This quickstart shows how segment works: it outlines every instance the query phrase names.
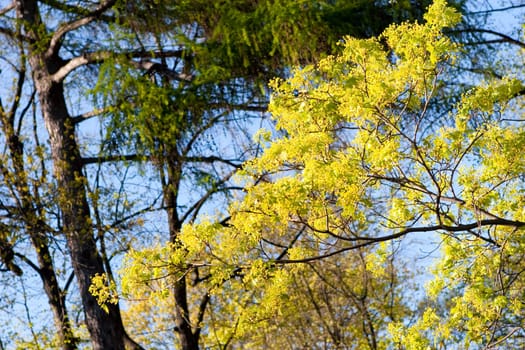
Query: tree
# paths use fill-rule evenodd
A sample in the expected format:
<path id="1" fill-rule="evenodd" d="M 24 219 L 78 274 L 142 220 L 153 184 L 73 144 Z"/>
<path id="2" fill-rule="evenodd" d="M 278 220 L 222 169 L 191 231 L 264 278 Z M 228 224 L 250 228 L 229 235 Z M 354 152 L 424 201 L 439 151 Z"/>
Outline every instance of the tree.
<path id="1" fill-rule="evenodd" d="M 382 251 L 374 247 L 379 243 L 399 240 L 409 235 L 442 234 L 444 248 L 429 295 L 449 301 L 442 310 L 429 306 L 412 326 L 402 313 L 385 322 L 382 335 L 389 346 L 400 348 L 442 348 L 450 344 L 464 346 L 496 346 L 504 343 L 518 347 L 523 345 L 522 246 L 524 220 L 522 207 L 524 163 L 518 152 L 523 143 L 523 83 L 520 75 L 509 66 L 502 76 L 492 75 L 464 93 L 456 104 L 448 105 L 447 114 L 436 115 L 432 102 L 447 92 L 446 77 L 451 64 L 462 62 L 462 49 L 444 34 L 443 29 L 457 24 L 461 17 L 443 1 L 435 1 L 425 15 L 426 24 L 407 23 L 387 28 L 381 37 L 363 40 L 345 36 L 342 54 L 327 57 L 315 65 L 297 68 L 287 80 L 275 79 L 271 86 L 273 91 L 270 107 L 281 137 L 273 137 L 272 132 L 260 132 L 265 153 L 243 166 L 247 191 L 230 209 L 231 217 L 217 224 L 210 220 L 182 227 L 180 242 L 152 259 L 150 254 L 134 256 L 136 260 L 165 266 L 147 272 L 147 276 L 163 276 L 159 269 L 173 268 L 179 279 L 200 266 L 213 271 L 209 278 L 215 294 L 224 289 L 244 291 L 238 302 L 228 299 L 240 316 L 234 326 L 241 339 L 256 324 L 263 325 L 276 312 L 293 306 L 288 291 L 302 263 L 313 266 L 325 260 L 368 249 L 367 258 L 381 257 Z M 136 272 L 130 271 L 126 278 L 136 283 Z M 229 333 L 218 327 L 218 337 Z"/>
<path id="2" fill-rule="evenodd" d="M 186 46 L 170 60 L 167 56 L 159 62 L 127 61 L 125 57 L 117 57 L 117 64 L 110 61 L 103 71 L 98 91 L 104 96 L 102 109 L 108 109 L 109 141 L 118 147 L 108 151 L 122 154 L 122 150 L 133 153 L 127 159 L 142 157 L 152 160 L 159 174 L 169 230 L 168 250 L 181 247 L 180 234 L 183 223 L 195 221 L 211 198 L 243 188 L 231 183 L 230 179 L 241 163 L 257 151 L 250 142 L 229 144 L 226 158 L 216 135 L 223 133 L 236 141 L 239 134 L 250 134 L 249 119 L 239 113 L 264 112 L 266 108 L 264 84 L 269 76 L 282 73 L 283 67 L 294 63 L 303 64 L 311 61 L 318 49 L 327 49 L 335 40 L 324 19 L 335 11 L 329 4 L 289 2 L 270 2 L 262 1 L 236 4 L 224 3 L 208 8 L 197 2 L 179 8 L 179 13 L 189 13 L 179 19 L 181 27 L 188 26 L 176 38 Z M 174 312 L 175 328 L 183 348 L 197 349 L 208 306 L 212 301 L 215 285 L 203 283 L 211 279 L 215 282 L 227 279 L 222 273 L 217 277 L 205 266 L 187 264 L 184 256 L 173 261 L 173 270 L 156 267 L 156 262 L 148 262 L 147 255 L 131 253 L 143 267 L 151 264 L 152 278 L 168 277 L 169 283 L 158 286 L 162 295 L 170 288 Z M 158 304 L 157 293 L 150 293 L 151 284 L 144 290 L 134 285 L 130 289 L 134 299 L 151 299 Z M 184 177 L 193 179 L 192 193 L 183 196 Z M 165 51 L 165 43 L 158 40 L 150 43 L 159 52 Z M 371 5 L 359 1 L 352 4 L 354 9 Z M 148 280 L 149 275 L 131 268 L 143 280 Z M 369 34 L 358 27 L 352 33 L 361 36 Z M 164 248 L 158 258 L 171 260 Z M 146 248 L 143 252 L 157 256 L 156 252 Z M 219 341 L 223 346 L 229 345 L 229 339 Z M 302 18 L 295 25 L 292 18 Z M 272 20 L 261 22 L 259 18 L 268 18 Z M 195 274 L 196 278 L 188 279 L 189 274 Z M 139 297 L 137 291 L 144 292 Z"/>
<path id="3" fill-rule="evenodd" d="M 58 339 L 53 343 L 65 349 L 77 348 L 84 341 L 80 324 L 85 323 L 93 349 L 141 348 L 126 333 L 118 304 L 110 303 L 100 308 L 90 289 L 96 275 L 108 285 L 113 285 L 112 258 L 131 245 L 130 225 L 145 211 L 160 209 L 155 198 L 137 208 L 126 181 L 136 167 L 120 165 L 140 158 L 150 160 L 160 175 L 164 208 L 168 214 L 172 244 L 178 244 L 177 236 L 182 223 L 196 217 L 211 194 L 229 190 L 226 173 L 239 165 L 242 158 L 231 160 L 199 152 L 203 148 L 193 147 L 197 136 L 210 135 L 209 128 L 227 120 L 232 124 L 231 110 L 264 111 L 265 101 L 262 92 L 264 79 L 284 71 L 285 64 L 307 62 L 337 41 L 335 36 L 325 34 L 329 25 L 334 2 L 251 1 L 221 2 L 195 1 L 176 4 L 169 2 L 125 2 L 111 1 L 71 3 L 52 1 L 14 1 L 1 8 L 2 70 L 15 78 L 13 91 L 3 91 L 9 104 L 0 106 L 3 142 L 7 149 L 2 160 L 2 218 L 5 222 L 0 235 L 0 258 L 5 269 L 18 275 L 32 270 L 41 281 L 54 316 Z M 178 331 L 185 348 L 196 348 L 201 325 L 189 325 L 185 286 L 183 279 L 174 282 Z M 181 214 L 178 201 L 181 179 L 188 174 L 206 185 L 189 210 Z M 102 120 L 103 134 L 109 137 L 94 144 L 82 144 L 82 133 L 93 127 L 92 118 L 106 113 L 114 119 Z M 84 316 L 73 324 L 66 305 L 77 292 Z M 108 104 L 101 110 L 92 110 L 84 95 L 104 93 Z M 93 89 L 97 74 L 102 82 L 111 77 L 109 87 L 133 94 L 129 96 Z M 140 144 L 133 154 L 118 153 L 132 149 L 123 141 L 128 137 Z M 219 178 L 214 180 L 214 163 L 226 164 Z M 135 103 L 146 101 L 152 109 L 139 109 Z M 186 167 L 188 163 L 206 164 L 202 167 Z M 208 298 L 205 291 L 201 304 L 206 306 Z M 383 27 L 395 17 L 387 15 Z M 261 15 L 272 20 L 260 22 Z M 357 30 L 356 35 L 371 34 Z M 30 326 L 37 344 L 38 336 Z M 120 108 L 125 114 L 116 113 Z"/>

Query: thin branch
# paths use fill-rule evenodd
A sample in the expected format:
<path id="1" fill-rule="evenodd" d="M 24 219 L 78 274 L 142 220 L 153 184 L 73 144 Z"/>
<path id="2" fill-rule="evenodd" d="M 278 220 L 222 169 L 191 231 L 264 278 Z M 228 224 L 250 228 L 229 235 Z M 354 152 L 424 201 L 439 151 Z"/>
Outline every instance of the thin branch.
<path id="1" fill-rule="evenodd" d="M 287 259 L 271 261 L 276 264 L 306 263 L 327 258 L 349 251 L 365 247 L 376 243 L 394 240 L 402 237 L 410 233 L 421 232 L 443 231 L 450 232 L 462 232 L 485 226 L 507 226 L 519 228 L 521 227 L 525 227 L 525 222 L 502 219 L 495 220 L 493 219 L 489 219 L 467 224 L 454 226 L 444 225 L 437 225 L 425 227 L 412 227 L 393 234 L 379 237 L 361 237 L 365 242 L 347 247 L 325 254 L 301 259 L 291 260 Z M 484 240 L 497 245 L 496 241 L 477 235 L 477 237 Z"/>
<path id="2" fill-rule="evenodd" d="M 181 160 L 185 162 L 194 163 L 217 163 L 215 162 L 223 163 L 232 167 L 236 169 L 241 169 L 242 165 L 236 160 L 223 159 L 223 158 L 215 156 L 188 156 L 184 157 L 181 157 Z"/>
<path id="3" fill-rule="evenodd" d="M 277 258 L 277 260 L 280 260 L 284 258 L 288 252 L 290 248 L 292 248 L 295 243 L 305 231 L 306 226 L 303 226 L 298 232 L 295 236 L 283 250 Z"/>
<path id="4" fill-rule="evenodd" d="M 209 103 L 210 109 L 226 109 L 229 111 L 238 110 L 243 111 L 256 112 L 260 112 L 264 113 L 268 112 L 268 105 L 263 103 L 258 105 L 254 104 L 246 103 L 237 104 L 225 103 Z"/>
<path id="5" fill-rule="evenodd" d="M 512 336 L 513 334 L 522 329 L 522 327 L 515 327 L 506 335 L 497 341 L 493 343 L 489 344 L 484 348 L 489 350 L 491 349 L 495 349 L 506 340 Z"/>
<path id="6" fill-rule="evenodd" d="M 370 178 L 387 181 L 393 183 L 398 184 L 402 187 L 418 191 L 427 195 L 434 198 L 438 198 L 442 201 L 459 204 L 461 206 L 465 206 L 468 204 L 465 200 L 455 197 L 441 195 L 434 193 L 426 188 L 422 185 L 418 183 L 407 178 L 401 178 L 391 177 L 375 174 L 369 175 L 369 179 Z M 504 219 L 486 210 L 475 205 L 472 205 L 472 209 L 478 214 L 482 214 L 491 219 L 498 220 L 504 220 Z M 458 162 L 453 172 L 454 173 L 460 163 Z M 473 143 L 468 147 L 470 148 Z"/>
<path id="7" fill-rule="evenodd" d="M 193 144 L 198 140 L 199 136 L 209 129 L 213 126 L 218 124 L 220 122 L 221 118 L 227 115 L 229 113 L 226 111 L 222 113 L 220 113 L 212 118 L 206 123 L 194 131 L 193 135 L 187 143 L 182 152 L 182 154 L 188 154 L 192 148 Z"/>
<path id="8" fill-rule="evenodd" d="M 42 272 L 40 268 L 28 258 L 24 255 L 15 252 L 15 254 L 14 255 L 21 259 L 24 262 L 31 267 L 34 271 L 38 273 L 38 274 L 43 280 Z"/>
<path id="9" fill-rule="evenodd" d="M 198 312 L 197 317 L 196 328 L 194 332 L 193 332 L 196 339 L 199 339 L 200 334 L 202 327 L 201 325 L 204 318 L 205 312 L 207 308 L 207 306 L 210 300 L 210 295 L 207 291 L 203 297 L 203 298 L 199 304 Z"/>
<path id="10" fill-rule="evenodd" d="M 503 39 L 494 39 L 490 40 L 486 40 L 473 42 L 469 42 L 462 44 L 465 46 L 485 45 L 498 44 L 502 44 L 509 43 L 509 40 Z M 525 43 L 520 42 L 519 46 L 525 47 Z M 517 44 L 514 42 L 513 42 L 513 43 Z"/>
<path id="11" fill-rule="evenodd" d="M 73 124 L 77 124 L 94 117 L 102 114 L 109 111 L 110 109 L 108 106 L 107 108 L 97 109 L 78 115 L 71 118 Z"/>
<path id="12" fill-rule="evenodd" d="M 113 155 L 93 157 L 82 157 L 82 164 L 86 165 L 111 162 L 134 161 L 143 161 L 145 160 L 150 161 L 154 160 L 154 156 L 148 155 L 128 154 L 130 155 Z M 187 163 L 223 163 L 236 169 L 240 169 L 242 166 L 237 160 L 231 159 L 224 159 L 220 157 L 214 156 L 187 156 L 185 157 L 181 157 L 180 160 Z"/>
<path id="13" fill-rule="evenodd" d="M 126 216 L 120 218 L 109 225 L 109 227 L 114 228 L 119 226 L 128 221 L 145 213 L 163 209 L 164 208 L 155 208 L 157 204 L 158 200 L 159 202 L 162 197 L 162 193 L 154 199 L 153 203 L 152 203 L 148 206 L 138 210 Z"/>
<path id="14" fill-rule="evenodd" d="M 49 57 L 57 53 L 60 48 L 63 37 L 68 33 L 72 31 L 88 24 L 96 19 L 104 12 L 114 5 L 117 2 L 114 0 L 110 0 L 108 1 L 102 2 L 98 8 L 91 12 L 85 17 L 76 20 L 62 25 L 55 31 L 50 41 L 49 47 L 46 53 L 48 57 Z"/>
<path id="15" fill-rule="evenodd" d="M 21 68 L 18 71 L 18 77 L 17 84 L 14 96 L 12 105 L 9 113 L 7 122 L 11 125 L 13 125 L 17 109 L 21 100 L 24 83 L 25 83 L 26 73 L 25 61 L 22 53 L 20 61 Z M 22 51 L 23 54 L 23 48 Z"/>
<path id="16" fill-rule="evenodd" d="M 69 276 L 64 286 L 63 291 L 65 293 L 67 292 L 72 283 L 75 276 L 74 271 L 72 271 Z"/>
<path id="17" fill-rule="evenodd" d="M 147 159 L 151 159 L 151 156 L 143 156 L 136 154 L 132 154 L 128 155 L 113 155 L 93 157 L 82 157 L 81 161 L 83 165 L 96 164 L 112 162 L 136 161 Z"/>
<path id="18" fill-rule="evenodd" d="M 224 184 L 235 174 L 235 170 L 224 176 L 220 181 L 219 181 L 210 189 L 195 203 L 190 207 L 182 217 L 181 220 L 183 223 L 187 219 L 193 211 L 192 219 L 191 217 L 191 222 L 195 221 L 201 208 L 207 201 L 211 196 L 224 190 L 219 186 Z"/>
<path id="19" fill-rule="evenodd" d="M 21 111 L 17 127 L 17 132 L 16 130 L 17 135 L 21 135 L 22 124 L 23 120 L 24 117 L 31 107 L 35 107 L 33 106 L 36 94 L 36 89 L 33 89 L 33 90 L 30 97 L 28 102 L 25 107 Z"/>
<path id="20" fill-rule="evenodd" d="M 146 74 L 152 74 L 156 73 L 169 80 L 183 81 L 190 82 L 193 80 L 193 76 L 183 73 L 178 73 L 163 64 L 149 61 L 141 60 L 143 61 L 132 61 L 133 66 L 139 69 L 146 70 Z"/>
<path id="21" fill-rule="evenodd" d="M 508 43 L 517 45 L 523 48 L 525 48 L 525 42 L 515 39 L 508 35 L 495 31 L 486 29 L 474 28 L 468 28 L 464 29 L 461 29 L 449 31 L 449 33 L 479 33 L 488 34 L 496 36 L 500 38 L 499 40 L 494 42 Z"/>
<path id="22" fill-rule="evenodd" d="M 506 7 L 499 8 L 487 10 L 477 11 L 469 12 L 465 14 L 466 16 L 475 15 L 484 15 L 496 12 L 502 12 L 515 9 L 524 8 L 525 8 L 525 4 L 521 4 L 523 5 L 513 5 Z"/>
<path id="23" fill-rule="evenodd" d="M 11 38 L 15 38 L 16 36 L 15 32 L 8 28 L 4 27 L 0 27 L 0 34 L 4 34 L 8 37 Z M 26 41 L 30 40 L 26 37 L 28 36 L 23 36 L 23 39 Z"/>
<path id="24" fill-rule="evenodd" d="M 40 350 L 41 348 L 39 344 L 38 337 L 35 331 L 34 327 L 34 323 L 32 319 L 30 309 L 28 305 L 28 301 L 27 294 L 25 286 L 23 279 L 21 282 L 23 299 L 24 301 L 23 303 L 28 323 L 33 339 L 33 343 L 36 347 L 36 349 Z"/>
<path id="25" fill-rule="evenodd" d="M 55 0 L 42 0 L 41 2 L 50 7 L 54 9 L 62 11 L 68 14 L 74 14 L 80 16 L 89 16 L 94 10 L 90 9 L 85 6 L 74 6 L 70 4 L 73 2 L 67 2 Z M 116 18 L 112 16 L 104 16 L 103 19 L 107 22 L 113 22 Z"/>

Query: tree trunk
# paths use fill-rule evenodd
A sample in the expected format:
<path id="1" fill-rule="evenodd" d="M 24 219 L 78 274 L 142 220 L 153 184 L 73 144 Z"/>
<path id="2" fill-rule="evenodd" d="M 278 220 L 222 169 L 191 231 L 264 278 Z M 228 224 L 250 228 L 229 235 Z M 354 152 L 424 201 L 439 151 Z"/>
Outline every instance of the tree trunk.
<path id="1" fill-rule="evenodd" d="M 182 227 L 182 223 L 178 216 L 177 209 L 177 199 L 182 170 L 176 151 L 170 151 L 167 162 L 167 181 L 163 187 L 165 205 L 167 209 L 168 220 L 170 235 L 170 242 L 176 246 L 180 243 L 178 236 Z M 180 341 L 181 350 L 199 350 L 199 334 L 194 328 L 191 323 L 188 303 L 186 279 L 184 275 L 183 277 L 175 281 L 173 287 L 173 291 L 176 310 L 175 311 L 176 332 Z"/>
<path id="2" fill-rule="evenodd" d="M 70 254 L 73 267 L 80 291 L 86 319 L 86 324 L 91 336 L 93 349 L 124 349 L 124 339 L 125 335 L 118 305 L 109 305 L 109 314 L 103 310 L 89 291 L 93 276 L 104 273 L 103 263 L 97 249 L 92 230 L 90 210 L 86 199 L 85 178 L 82 172 L 82 165 L 78 147 L 76 143 L 74 126 L 68 113 L 66 107 L 61 83 L 51 83 L 40 70 L 38 57 L 31 57 L 30 62 L 35 76 L 40 78 L 35 79 L 35 85 L 39 94 L 40 104 L 47 129 L 50 136 L 50 143 L 55 175 L 59 190 L 59 206 L 62 212 L 63 228 Z"/>
<path id="3" fill-rule="evenodd" d="M 110 349 L 115 350 L 125 350 L 125 342 L 133 348 L 141 349 L 129 339 L 125 333 L 118 305 L 108 304 L 109 312 L 103 310 L 89 291 L 92 279 L 97 274 L 104 274 L 104 269 L 102 259 L 97 249 L 92 227 L 90 211 L 87 199 L 80 152 L 76 141 L 75 128 L 66 106 L 62 82 L 53 81 L 53 75 L 64 63 L 57 52 L 46 52 L 47 37 L 42 25 L 37 0 L 17 0 L 17 9 L 19 16 L 23 21 L 24 28 L 29 41 L 28 59 L 32 72 L 34 85 L 38 94 L 41 110 L 49 136 L 54 172 L 59 191 L 58 203 L 62 214 L 63 229 L 80 292 L 85 315 L 85 321 L 91 337 L 92 346 L 94 350 Z"/>

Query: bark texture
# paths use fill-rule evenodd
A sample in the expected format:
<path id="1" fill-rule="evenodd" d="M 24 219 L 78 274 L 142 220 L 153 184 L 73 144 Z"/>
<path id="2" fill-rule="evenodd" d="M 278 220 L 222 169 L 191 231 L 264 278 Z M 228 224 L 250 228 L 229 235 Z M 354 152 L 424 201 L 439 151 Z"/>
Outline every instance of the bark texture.
<path id="1" fill-rule="evenodd" d="M 109 313 L 103 310 L 89 291 L 92 279 L 95 275 L 104 273 L 104 266 L 94 238 L 90 210 L 87 199 L 82 160 L 76 138 L 74 124 L 66 106 L 63 87 L 63 78 L 57 79 L 55 75 L 67 63 L 58 55 L 59 45 L 51 46 L 52 41 L 48 40 L 49 35 L 42 23 L 37 0 L 20 0 L 16 2 L 18 15 L 22 23 L 28 42 L 28 59 L 42 114 L 49 137 L 54 174 L 60 192 L 58 200 L 62 216 L 63 232 L 66 238 L 71 260 L 81 296 L 85 317 L 85 321 L 90 334 L 93 349 L 98 350 L 107 349 L 122 350 L 126 348 L 141 349 L 125 333 L 118 305 L 108 305 Z"/>

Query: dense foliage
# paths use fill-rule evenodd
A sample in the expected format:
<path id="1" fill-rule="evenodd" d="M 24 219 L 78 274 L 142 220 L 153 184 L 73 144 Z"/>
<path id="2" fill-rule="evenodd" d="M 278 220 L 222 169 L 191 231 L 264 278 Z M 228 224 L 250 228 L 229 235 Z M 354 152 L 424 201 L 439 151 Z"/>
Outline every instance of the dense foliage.
<path id="1" fill-rule="evenodd" d="M 164 266 L 140 272 L 138 281 L 169 273 L 180 279 L 195 269 L 208 272 L 211 296 L 220 299 L 228 290 L 230 312 L 237 314 L 236 322 L 214 323 L 209 334 L 227 345 L 233 332 L 252 347 L 287 348 L 429 348 L 492 346 L 503 343 L 517 348 L 523 345 L 523 307 L 522 248 L 524 220 L 523 177 L 525 164 L 520 154 L 524 141 L 522 79 L 510 66 L 502 77 L 493 77 L 467 90 L 445 114 L 437 115 L 433 100 L 442 97 L 453 64 L 465 61 L 461 46 L 448 39 L 442 31 L 459 23 L 460 16 L 442 1 L 436 1 L 425 15 L 425 23 L 392 25 L 380 37 L 363 40 L 345 36 L 342 53 L 294 70 L 288 80 L 273 80 L 270 110 L 276 122 L 278 135 L 265 130 L 258 133 L 264 148 L 262 155 L 244 165 L 238 182 L 249 184 L 245 194 L 230 206 L 230 217 L 220 225 L 208 220 L 182 227 L 181 247 L 168 247 L 159 254 L 130 253 L 135 262 L 132 266 Z M 432 232 L 441 234 L 441 254 L 421 305 L 407 298 L 407 271 L 396 262 L 395 243 L 407 236 L 428 235 Z M 137 297 L 137 269 L 124 270 L 124 292 Z M 284 333 L 282 338 L 274 335 L 277 329 Z M 240 299 L 232 298 L 236 289 Z"/>
<path id="2" fill-rule="evenodd" d="M 523 330 L 523 163 L 519 152 L 524 146 L 522 52 L 524 45 L 517 31 L 509 34 L 490 28 L 489 15 L 522 10 L 525 6 L 511 3 L 500 9 L 471 10 L 468 2 L 334 0 L 130 1 L 76 2 L 24 0 L 0 3 L 0 144 L 0 284 L 0 348 L 186 349 L 280 348 L 285 349 L 418 349 L 522 347 Z M 432 262 L 420 256 L 420 250 L 432 251 Z"/>

